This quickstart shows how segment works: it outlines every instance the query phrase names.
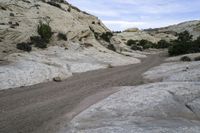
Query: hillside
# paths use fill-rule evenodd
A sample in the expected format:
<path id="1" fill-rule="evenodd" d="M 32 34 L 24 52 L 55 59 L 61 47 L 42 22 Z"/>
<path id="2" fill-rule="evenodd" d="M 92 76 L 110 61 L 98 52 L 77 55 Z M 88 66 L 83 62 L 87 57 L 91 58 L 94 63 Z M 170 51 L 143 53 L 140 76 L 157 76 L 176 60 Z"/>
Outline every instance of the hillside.
<path id="1" fill-rule="evenodd" d="M 1 21 L 0 26 L 0 60 L 2 57 L 12 53 L 19 52 L 16 48 L 16 44 L 21 42 L 25 42 L 29 41 L 31 36 L 37 36 L 37 27 L 40 21 L 49 23 L 53 31 L 53 37 L 49 46 L 55 45 L 56 37 L 57 34 L 60 33 L 66 34 L 68 40 L 75 42 L 82 43 L 91 43 L 97 46 L 101 44 L 95 39 L 94 33 L 101 33 L 109 31 L 104 25 L 98 18 L 87 13 L 82 11 L 66 2 L 64 2 L 57 0 L 41 1 L 43 0 L 0 0 L 0 17 Z"/>
<path id="2" fill-rule="evenodd" d="M 176 35 L 176 33 L 178 33 L 182 32 L 186 30 L 192 35 L 193 35 L 193 39 L 197 39 L 195 38 L 199 37 L 200 33 L 200 22 L 199 20 L 195 20 L 193 21 L 189 21 L 178 24 L 165 27 L 152 29 L 146 29 L 145 31 L 152 35 L 156 36 L 158 34 L 163 33 L 167 34 Z"/>
<path id="3" fill-rule="evenodd" d="M 108 28 L 96 17 L 80 10 L 67 2 L 60 0 L 5 0 L 0 0 L 0 18 L 1 20 L 0 27 L 0 90 L 5 89 L 31 85 L 54 80 L 56 81 L 60 81 L 76 73 L 111 67 L 115 66 L 139 63 L 140 60 L 132 57 L 147 57 L 144 55 L 136 52 L 131 53 L 126 50 L 126 56 L 120 54 L 114 51 L 118 51 L 122 52 L 122 49 L 126 49 L 126 46 L 117 38 L 111 38 L 112 34 Z M 46 47 L 42 48 L 37 47 L 34 43 L 30 42 L 34 38 L 38 39 L 39 34 L 38 27 L 41 23 L 48 24 L 52 30 L 52 35 Z M 20 43 L 25 44 L 25 48 L 29 48 L 31 51 L 26 52 L 17 48 Z M 40 39 L 35 41 L 41 46 L 47 43 Z"/>
<path id="4" fill-rule="evenodd" d="M 194 40 L 198 37 L 200 36 L 200 21 L 198 20 L 194 20 L 196 21 L 189 21 L 178 24 L 165 27 L 160 28 L 148 29 L 143 30 L 139 30 L 136 28 L 132 28 L 125 30 L 121 33 L 116 33 L 115 35 L 119 38 L 125 43 L 129 40 L 131 39 L 134 40 L 143 40 L 141 39 L 147 40 L 151 42 L 155 43 L 161 40 L 165 40 L 169 42 L 169 41 L 177 39 L 176 35 L 179 33 L 183 32 L 186 30 L 192 35 Z"/>

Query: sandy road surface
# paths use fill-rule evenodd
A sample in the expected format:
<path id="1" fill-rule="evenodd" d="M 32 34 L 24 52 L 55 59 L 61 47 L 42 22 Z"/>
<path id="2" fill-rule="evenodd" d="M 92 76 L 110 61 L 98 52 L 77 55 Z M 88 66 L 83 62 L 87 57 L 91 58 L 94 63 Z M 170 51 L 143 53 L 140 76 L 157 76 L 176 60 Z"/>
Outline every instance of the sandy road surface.
<path id="1" fill-rule="evenodd" d="M 131 65 L 105 69 L 78 74 L 76 74 L 64 81 L 59 83 L 53 82 L 44 83 L 28 87 L 18 88 L 8 90 L 0 91 L 0 133 L 53 133 L 58 131 L 61 127 L 66 126 L 67 122 L 75 115 L 86 108 L 104 98 L 119 90 L 111 87 L 118 86 L 132 86 L 137 84 L 141 84 L 143 80 L 141 74 L 151 68 L 158 65 L 166 58 L 162 55 L 152 55 L 141 62 L 143 63 Z"/>

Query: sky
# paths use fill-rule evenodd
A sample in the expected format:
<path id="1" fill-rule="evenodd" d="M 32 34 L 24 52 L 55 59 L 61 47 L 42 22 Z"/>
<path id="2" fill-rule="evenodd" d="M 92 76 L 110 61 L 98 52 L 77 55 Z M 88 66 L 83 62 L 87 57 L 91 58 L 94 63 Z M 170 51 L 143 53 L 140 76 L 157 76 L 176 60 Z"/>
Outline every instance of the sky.
<path id="1" fill-rule="evenodd" d="M 200 0 L 66 0 L 73 5 L 78 7 L 78 8 L 96 16 L 103 21 L 104 24 L 109 28 L 114 31 L 119 31 L 124 30 L 128 28 L 131 28 L 136 27 L 140 29 L 154 28 L 166 26 L 179 23 L 185 21 L 193 20 L 197 20 L 200 19 Z"/>

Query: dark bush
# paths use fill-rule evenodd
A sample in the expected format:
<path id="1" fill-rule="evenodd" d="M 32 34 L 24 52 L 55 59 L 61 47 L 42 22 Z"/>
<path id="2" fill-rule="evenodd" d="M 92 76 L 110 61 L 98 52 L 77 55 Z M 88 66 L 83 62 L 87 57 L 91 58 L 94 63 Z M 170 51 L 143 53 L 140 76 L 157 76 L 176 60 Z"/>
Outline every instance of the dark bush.
<path id="1" fill-rule="evenodd" d="M 22 42 L 24 43 L 19 43 L 16 45 L 17 49 L 29 52 L 32 50 L 32 47 L 30 43 L 26 43 Z"/>
<path id="2" fill-rule="evenodd" d="M 187 57 L 189 56 L 184 56 L 182 57 L 181 57 L 180 61 L 191 61 L 191 58 Z"/>
<path id="3" fill-rule="evenodd" d="M 191 46 L 189 50 L 189 53 L 195 53 L 200 52 L 200 38 L 199 36 L 196 40 L 191 43 Z"/>
<path id="4" fill-rule="evenodd" d="M 196 57 L 193 59 L 196 61 L 200 61 L 200 56 Z"/>
<path id="5" fill-rule="evenodd" d="M 30 36 L 31 43 L 34 44 L 35 47 L 42 48 L 42 49 L 47 48 L 47 42 L 45 40 L 38 36 L 32 36 L 31 38 Z"/>
<path id="6" fill-rule="evenodd" d="M 132 46 L 131 44 L 131 49 L 134 50 L 136 50 L 143 51 L 143 47 L 141 46 L 136 45 L 138 44 L 133 44 Z"/>
<path id="7" fill-rule="evenodd" d="M 169 47 L 168 51 L 169 55 L 173 56 L 185 54 L 190 53 L 188 52 L 190 45 L 190 44 L 185 43 L 187 44 L 181 43 L 177 43 L 173 44 L 173 45 Z"/>
<path id="8" fill-rule="evenodd" d="M 138 45 L 143 47 L 143 49 L 148 49 L 153 47 L 154 44 L 155 46 L 155 44 L 147 40 L 142 39 L 142 40 L 139 41 Z"/>
<path id="9" fill-rule="evenodd" d="M 52 31 L 50 26 L 48 25 L 50 24 L 44 24 L 40 22 L 39 26 L 38 27 L 38 33 L 41 37 L 41 38 L 45 40 L 43 41 L 49 42 L 50 39 L 52 35 Z"/>
<path id="10" fill-rule="evenodd" d="M 61 5 L 55 2 L 51 1 L 50 1 L 46 3 L 50 4 L 48 5 L 54 6 L 58 8 L 61 8 Z"/>
<path id="11" fill-rule="evenodd" d="M 122 31 L 113 31 L 113 33 L 122 33 Z"/>
<path id="12" fill-rule="evenodd" d="M 57 37 L 61 40 L 67 41 L 68 40 L 66 34 L 62 33 L 58 33 Z"/>
<path id="13" fill-rule="evenodd" d="M 65 0 L 50 0 L 53 2 L 65 3 Z"/>
<path id="14" fill-rule="evenodd" d="M 178 34 L 178 39 L 172 42 L 172 46 L 169 47 L 168 51 L 170 56 L 174 56 L 183 54 L 194 53 L 200 52 L 200 37 L 199 37 L 194 41 L 192 41 L 192 35 L 188 34 L 190 33 L 186 31 L 183 32 Z"/>
<path id="15" fill-rule="evenodd" d="M 109 42 L 110 42 L 110 40 L 113 35 L 111 32 L 104 32 L 106 33 L 102 33 L 100 36 L 100 39 L 101 37 L 104 41 Z"/>
<path id="16" fill-rule="evenodd" d="M 107 48 L 108 48 L 109 50 L 116 51 L 116 49 L 113 44 L 109 44 Z"/>
<path id="17" fill-rule="evenodd" d="M 28 3 L 32 3 L 30 1 L 26 0 L 21 0 L 24 2 L 30 4 Z"/>
<path id="18" fill-rule="evenodd" d="M 191 34 L 187 31 L 183 31 L 185 32 L 182 32 L 178 34 L 178 38 L 177 41 L 186 43 L 187 42 L 191 42 L 193 37 L 194 36 L 190 35 Z"/>
<path id="19" fill-rule="evenodd" d="M 35 42 L 35 47 L 43 49 L 47 48 L 47 43 L 42 39 L 40 42 L 36 43 Z"/>
<path id="20" fill-rule="evenodd" d="M 138 42 L 139 41 L 135 40 L 129 39 L 131 40 L 128 40 L 126 44 L 128 45 L 126 46 L 131 46 L 137 44 Z"/>
<path id="21" fill-rule="evenodd" d="M 160 40 L 157 44 L 152 47 L 159 49 L 168 48 L 169 48 L 170 44 L 170 43 L 164 40 Z"/>
<path id="22" fill-rule="evenodd" d="M 70 7 L 66 10 L 69 12 L 71 12 L 71 7 Z"/>

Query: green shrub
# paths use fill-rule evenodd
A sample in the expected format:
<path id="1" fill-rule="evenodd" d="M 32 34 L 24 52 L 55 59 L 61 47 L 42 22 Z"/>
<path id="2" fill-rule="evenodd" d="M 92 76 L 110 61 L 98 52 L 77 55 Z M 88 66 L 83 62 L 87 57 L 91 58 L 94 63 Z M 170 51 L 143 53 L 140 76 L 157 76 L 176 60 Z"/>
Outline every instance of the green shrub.
<path id="1" fill-rule="evenodd" d="M 187 57 L 189 56 L 184 56 L 182 57 L 181 57 L 180 61 L 191 61 L 191 58 Z"/>
<path id="2" fill-rule="evenodd" d="M 38 36 L 32 36 L 31 38 L 30 36 L 31 43 L 34 44 L 35 47 L 45 49 L 43 48 L 47 48 L 47 42 L 45 40 Z"/>
<path id="3" fill-rule="evenodd" d="M 188 50 L 189 50 L 190 44 L 184 43 L 177 43 L 173 44 L 170 48 L 169 46 L 168 52 L 170 56 L 173 56 L 185 54 L 189 53 Z"/>
<path id="4" fill-rule="evenodd" d="M 24 43 L 18 43 L 16 47 L 17 47 L 17 49 L 29 52 L 32 50 L 32 47 L 30 43 L 26 43 L 22 42 Z"/>
<path id="5" fill-rule="evenodd" d="M 187 31 L 183 31 L 185 32 L 182 32 L 178 34 L 178 38 L 177 41 L 186 43 L 187 42 L 191 42 L 193 37 L 194 36 L 190 35 L 191 34 Z"/>
<path id="6" fill-rule="evenodd" d="M 41 37 L 41 38 L 45 40 L 43 41 L 49 42 L 50 39 L 52 35 L 52 30 L 50 26 L 48 25 L 50 24 L 45 24 L 40 22 L 40 24 L 38 26 L 38 33 Z"/>
<path id="7" fill-rule="evenodd" d="M 128 45 L 126 46 L 131 46 L 137 44 L 138 42 L 138 40 L 134 40 L 130 39 L 131 40 L 128 40 L 126 44 Z"/>
<path id="8" fill-rule="evenodd" d="M 191 48 L 189 49 L 189 53 L 195 53 L 200 52 L 200 38 L 199 36 L 196 40 L 191 43 Z"/>
<path id="9" fill-rule="evenodd" d="M 131 47 L 132 50 L 136 50 L 143 51 L 143 47 L 141 46 L 136 45 L 138 44 L 133 44 Z"/>
<path id="10" fill-rule="evenodd" d="M 172 42 L 172 46 L 169 47 L 168 52 L 170 56 L 174 56 L 183 54 L 194 53 L 200 52 L 200 37 L 199 37 L 194 41 L 192 41 L 192 35 L 188 34 L 190 33 L 186 31 L 183 32 L 178 34 L 178 39 Z"/>
<path id="11" fill-rule="evenodd" d="M 139 41 L 138 45 L 143 47 L 143 49 L 148 49 L 153 47 L 154 44 L 155 46 L 155 44 L 147 40 L 142 39 L 142 40 Z"/>
<path id="12" fill-rule="evenodd" d="M 68 40 L 66 34 L 62 33 L 58 33 L 57 37 L 61 40 L 67 41 Z"/>
<path id="13" fill-rule="evenodd" d="M 103 33 L 100 35 L 100 39 L 101 38 L 105 41 L 110 43 L 110 40 L 113 35 L 111 32 L 106 32 L 104 33 Z"/>
<path id="14" fill-rule="evenodd" d="M 164 40 L 160 40 L 157 44 L 152 47 L 159 49 L 168 48 L 169 48 L 170 44 L 170 43 Z"/>

